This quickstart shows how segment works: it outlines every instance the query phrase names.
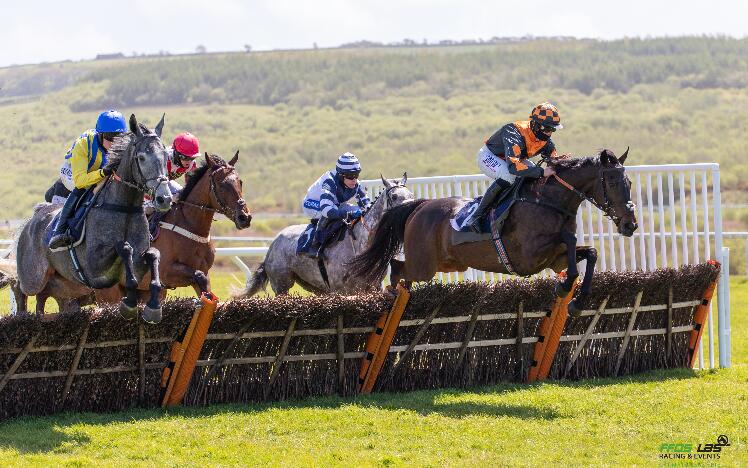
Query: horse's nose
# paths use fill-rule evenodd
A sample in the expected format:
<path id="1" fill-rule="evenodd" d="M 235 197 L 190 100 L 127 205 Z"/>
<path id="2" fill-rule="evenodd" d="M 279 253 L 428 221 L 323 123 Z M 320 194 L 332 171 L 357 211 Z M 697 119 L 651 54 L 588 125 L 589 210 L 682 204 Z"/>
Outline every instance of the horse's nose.
<path id="1" fill-rule="evenodd" d="M 632 222 L 627 222 L 625 225 L 626 229 L 632 233 L 638 229 L 638 225 L 636 223 Z"/>
<path id="2" fill-rule="evenodd" d="M 248 227 L 251 223 L 252 216 L 249 214 L 243 212 L 243 211 L 239 211 L 237 215 L 237 220 L 239 225 L 245 228 Z"/>

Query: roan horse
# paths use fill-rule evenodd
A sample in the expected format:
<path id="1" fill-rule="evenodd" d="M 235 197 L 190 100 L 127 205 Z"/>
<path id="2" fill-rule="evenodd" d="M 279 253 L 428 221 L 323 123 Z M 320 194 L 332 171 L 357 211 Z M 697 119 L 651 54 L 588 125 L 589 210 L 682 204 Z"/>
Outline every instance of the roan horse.
<path id="1" fill-rule="evenodd" d="M 578 275 L 577 261 L 587 259 L 586 270 L 578 297 L 569 304 L 570 314 L 576 314 L 582 310 L 590 290 L 597 254 L 593 247 L 576 245 L 576 211 L 583 200 L 588 199 L 614 220 L 620 234 L 630 237 L 637 228 L 634 206 L 630 198 L 630 183 L 623 166 L 628 150 L 618 160 L 610 150 L 603 150 L 598 156 L 579 158 L 557 158 L 548 162 L 556 170 L 558 178 L 539 179 L 535 184 L 525 184 L 520 190 L 521 201 L 515 202 L 504 225 L 502 237 L 511 264 L 518 275 L 527 276 L 551 267 L 557 273 L 567 268 L 567 278 L 555 288 L 558 295 L 567 295 Z M 437 272 L 465 271 L 469 267 L 490 272 L 507 273 L 505 266 L 499 261 L 493 242 L 488 240 L 452 246 L 452 228 L 449 221 L 468 200 L 454 197 L 431 200 L 421 199 L 389 210 L 380 222 L 369 247 L 351 261 L 350 278 L 362 278 L 373 281 L 385 274 L 387 267 L 392 264 L 391 282 L 394 287 L 402 278 L 408 286 L 412 281 L 430 281 Z M 405 262 L 392 259 L 404 245 Z"/>
<path id="2" fill-rule="evenodd" d="M 365 290 L 378 289 L 385 273 L 365 279 L 356 278 L 344 279 L 346 273 L 345 262 L 364 249 L 369 239 L 369 232 L 379 221 L 386 210 L 413 200 L 414 196 L 405 186 L 408 174 L 404 174 L 402 179 L 393 183 L 381 177 L 385 189 L 372 204 L 359 221 L 355 222 L 343 241 L 335 243 L 325 249 L 325 267 L 328 274 L 329 286 L 324 282 L 317 260 L 296 254 L 297 241 L 307 225 L 293 225 L 282 230 L 273 241 L 264 260 L 248 281 L 245 290 L 238 296 L 249 297 L 264 289 L 269 281 L 275 294 L 287 294 L 296 281 L 305 289 L 315 293 L 336 292 L 351 294 Z"/>
<path id="3" fill-rule="evenodd" d="M 139 280 L 149 268 L 154 278 L 150 284 L 150 298 L 143 312 L 143 319 L 154 324 L 161 320 L 160 285 L 158 274 L 159 251 L 150 247 L 147 222 L 143 210 L 143 193 L 151 194 L 156 208 L 162 211 L 167 210 L 172 202 L 167 183 L 164 146 L 160 139 L 164 121 L 163 117 L 153 132 L 149 130 L 131 115 L 129 123 L 130 132 L 115 141 L 109 153 L 108 166 L 115 170 L 114 176 L 100 183 L 97 197 L 85 220 L 85 238 L 73 250 L 78 259 L 74 260 L 73 252 L 65 249 L 53 253 L 47 246 L 45 235 L 59 209 L 59 205 L 41 204 L 36 207 L 34 215 L 23 227 L 17 242 L 17 255 L 18 285 L 23 297 L 23 303 L 18 304 L 20 310 L 26 310 L 26 297 L 33 295 L 63 299 L 73 299 L 88 295 L 92 289 L 108 288 L 118 283 L 124 284 L 127 294 L 120 304 L 120 313 L 127 318 L 137 318 L 137 288 Z M 37 313 L 44 313 L 44 303 L 40 300 L 37 304 Z"/>
<path id="4" fill-rule="evenodd" d="M 242 182 L 234 166 L 238 160 L 239 151 L 228 163 L 216 155 L 205 154 L 205 163 L 191 175 L 186 185 L 161 221 L 160 233 L 152 245 L 158 249 L 161 255 L 160 270 L 160 278 L 164 288 L 162 295 L 169 289 L 186 286 L 192 286 L 198 295 L 210 291 L 210 283 L 207 273 L 213 264 L 215 256 L 215 247 L 210 238 L 210 230 L 215 213 L 221 213 L 233 221 L 237 229 L 249 228 L 252 218 L 242 193 Z M 123 296 L 120 284 L 108 289 L 96 291 L 96 297 L 98 302 L 116 302 Z M 149 288 L 150 274 L 146 274 L 140 284 L 141 297 Z"/>

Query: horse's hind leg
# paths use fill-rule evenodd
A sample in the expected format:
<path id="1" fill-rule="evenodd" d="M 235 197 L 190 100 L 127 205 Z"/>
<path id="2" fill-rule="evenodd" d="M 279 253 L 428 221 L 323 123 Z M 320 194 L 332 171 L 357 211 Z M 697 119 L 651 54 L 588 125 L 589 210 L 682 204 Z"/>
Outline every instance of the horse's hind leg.
<path id="1" fill-rule="evenodd" d="M 294 274 L 289 270 L 285 269 L 279 272 L 275 271 L 268 271 L 268 277 L 273 290 L 276 295 L 286 295 L 293 286 L 295 282 Z"/>
<path id="2" fill-rule="evenodd" d="M 49 297 L 50 296 L 46 294 L 41 293 L 35 296 L 36 301 L 36 305 L 35 312 L 38 317 L 44 316 L 44 310 L 46 302 Z"/>
<path id="3" fill-rule="evenodd" d="M 128 242 L 119 242 L 115 248 L 122 261 L 125 271 L 125 288 L 126 294 L 122 299 L 119 306 L 119 312 L 122 317 L 128 320 L 137 319 L 137 300 L 138 296 L 137 291 L 138 283 L 134 275 L 133 254 L 133 250 L 131 246 Z"/>
<path id="4" fill-rule="evenodd" d="M 162 318 L 162 310 L 160 301 L 160 297 L 163 287 L 160 281 L 159 273 L 160 253 L 156 248 L 151 247 L 144 253 L 143 257 L 150 269 L 151 276 L 151 280 L 149 285 L 150 295 L 149 301 L 147 302 L 143 312 L 143 318 L 146 322 L 153 323 L 159 323 Z"/>
<path id="5" fill-rule="evenodd" d="M 16 306 L 15 313 L 24 312 L 28 312 L 28 296 L 21 291 L 20 287 L 16 281 L 11 286 L 11 292 L 13 296 Z"/>
<path id="6" fill-rule="evenodd" d="M 394 259 L 390 261 L 390 286 L 394 289 L 402 278 L 402 271 L 406 262 Z"/>

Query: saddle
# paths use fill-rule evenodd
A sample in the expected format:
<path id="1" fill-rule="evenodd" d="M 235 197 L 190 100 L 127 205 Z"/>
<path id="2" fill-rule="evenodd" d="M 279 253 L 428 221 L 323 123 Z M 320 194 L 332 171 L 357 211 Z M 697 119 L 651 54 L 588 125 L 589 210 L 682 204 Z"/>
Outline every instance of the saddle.
<path id="1" fill-rule="evenodd" d="M 312 248 L 313 244 L 322 245 L 328 247 L 344 239 L 348 230 L 346 224 L 341 220 L 336 220 L 329 223 L 322 229 L 318 229 L 318 220 L 314 220 L 314 222 L 310 223 L 298 239 L 296 253 L 298 255 L 308 251 Z"/>
<path id="2" fill-rule="evenodd" d="M 489 212 L 480 222 L 481 233 L 476 233 L 467 225 L 467 221 L 472 213 L 477 209 L 483 197 L 478 197 L 464 205 L 450 221 L 453 230 L 452 245 L 456 245 L 465 243 L 489 240 L 496 236 L 500 235 L 503 229 L 503 225 L 507 218 L 514 203 L 518 198 L 519 192 L 524 182 L 524 178 L 518 178 L 509 190 L 505 191 L 494 204 L 494 206 Z"/>

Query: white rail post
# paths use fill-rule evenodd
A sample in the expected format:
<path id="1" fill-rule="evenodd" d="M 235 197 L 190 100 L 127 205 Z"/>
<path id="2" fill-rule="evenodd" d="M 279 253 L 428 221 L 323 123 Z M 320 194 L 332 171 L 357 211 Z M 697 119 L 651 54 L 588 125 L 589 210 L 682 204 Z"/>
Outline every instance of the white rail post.
<path id="1" fill-rule="evenodd" d="M 730 330 L 729 306 L 729 249 L 723 249 L 722 215 L 721 209 L 720 174 L 718 164 L 712 171 L 714 225 L 715 255 L 722 266 L 722 283 L 724 290 L 724 294 L 718 296 L 719 358 L 719 363 L 720 367 L 730 367 L 730 338 L 729 334 Z M 708 220 L 705 219 L 705 230 L 708 234 Z"/>
<path id="2" fill-rule="evenodd" d="M 731 367 L 731 338 L 730 315 L 730 310 L 729 305 L 730 301 L 729 248 L 723 246 L 722 251 L 722 268 L 721 272 L 719 302 L 728 306 L 723 308 L 725 313 L 719 317 L 719 355 L 720 367 Z"/>

